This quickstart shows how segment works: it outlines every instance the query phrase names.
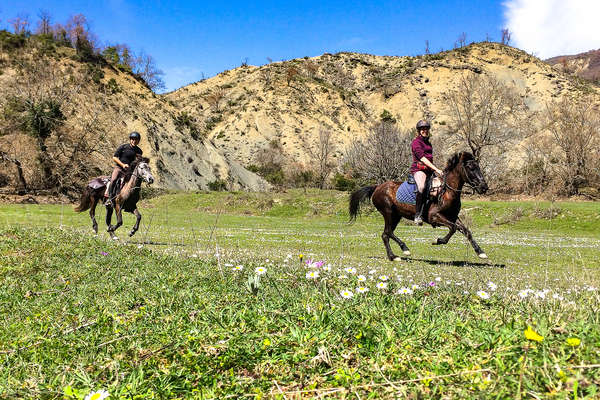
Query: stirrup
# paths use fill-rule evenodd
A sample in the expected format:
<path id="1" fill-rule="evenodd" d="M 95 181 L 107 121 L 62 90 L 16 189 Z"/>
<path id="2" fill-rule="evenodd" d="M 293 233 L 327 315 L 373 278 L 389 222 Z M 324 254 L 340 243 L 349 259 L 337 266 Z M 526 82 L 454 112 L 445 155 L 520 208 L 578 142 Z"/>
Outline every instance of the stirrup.
<path id="1" fill-rule="evenodd" d="M 111 200 L 109 196 L 104 202 L 104 205 L 107 206 L 113 206 L 112 200 Z"/>

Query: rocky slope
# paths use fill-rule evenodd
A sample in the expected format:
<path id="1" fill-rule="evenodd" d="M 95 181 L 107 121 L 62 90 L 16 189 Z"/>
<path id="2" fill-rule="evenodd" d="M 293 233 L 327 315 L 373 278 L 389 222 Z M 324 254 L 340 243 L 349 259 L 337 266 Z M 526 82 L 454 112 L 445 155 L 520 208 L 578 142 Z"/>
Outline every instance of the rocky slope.
<path id="1" fill-rule="evenodd" d="M 560 70 L 567 73 L 574 74 L 584 79 L 600 84 L 600 49 L 595 50 L 591 50 L 587 52 L 575 55 L 561 56 L 556 57 L 546 60 L 546 62 Z"/>
<path id="2" fill-rule="evenodd" d="M 462 76 L 469 72 L 490 75 L 514 86 L 531 110 L 540 110 L 547 101 L 582 89 L 585 84 L 520 50 L 496 43 L 485 42 L 437 54 L 414 57 L 391 57 L 351 53 L 325 54 L 321 56 L 273 63 L 259 67 L 243 66 L 220 74 L 212 78 L 186 86 L 166 95 L 167 99 L 194 118 L 212 143 L 227 156 L 245 165 L 253 163 L 255 154 L 274 140 L 278 140 L 293 160 L 308 163 L 306 147 L 313 143 L 320 128 L 332 131 L 338 146 L 338 154 L 353 137 L 364 135 L 385 109 L 389 111 L 403 128 L 412 128 L 417 120 L 425 117 L 433 120 L 435 130 L 443 129 L 448 117 L 444 98 L 448 91 L 456 88 Z"/>
<path id="3" fill-rule="evenodd" d="M 40 56 L 40 45 L 32 40 L 24 48 L 0 51 L 0 102 L 4 113 L 0 127 L 0 151 L 12 159 L 20 161 L 26 180 L 31 187 L 44 187 L 40 169 L 38 139 L 24 128 L 28 112 L 23 110 L 29 100 L 42 104 L 47 98 L 59 103 L 63 122 L 44 140 L 52 168 L 61 169 L 61 178 L 71 173 L 65 166 L 74 161 L 73 169 L 84 169 L 96 174 L 109 173 L 112 168 L 110 159 L 116 147 L 127 140 L 128 133 L 135 130 L 142 134 L 141 148 L 150 159 L 157 187 L 187 189 L 207 189 L 210 182 L 221 182 L 231 189 L 264 190 L 270 186 L 267 182 L 225 155 L 208 140 L 192 136 L 188 127 L 176 119 L 180 111 L 164 98 L 156 95 L 131 74 L 104 63 L 86 63 L 78 61 L 74 49 L 63 47 L 52 47 L 44 57 Z M 0 160 L 5 186 L 14 183 L 13 163 Z M 72 177 L 71 182 L 82 182 L 83 178 Z M 16 99 L 17 106 L 13 106 L 10 99 Z M 85 149 L 75 154 L 73 148 Z"/>

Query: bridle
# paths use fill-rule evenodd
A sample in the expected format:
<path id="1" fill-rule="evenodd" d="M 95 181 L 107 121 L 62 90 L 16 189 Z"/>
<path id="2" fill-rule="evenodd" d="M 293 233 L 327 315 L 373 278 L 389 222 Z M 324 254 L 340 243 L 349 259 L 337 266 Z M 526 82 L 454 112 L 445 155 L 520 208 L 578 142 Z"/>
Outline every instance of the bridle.
<path id="1" fill-rule="evenodd" d="M 480 185 L 475 185 L 469 180 L 469 176 L 466 172 L 464 163 L 461 164 L 461 165 L 463 176 L 465 176 L 465 183 L 466 183 L 473 188 Z M 450 186 L 446 181 L 447 173 L 445 173 L 444 176 L 444 187 L 449 189 L 457 193 L 461 193 L 464 189 L 457 189 Z"/>

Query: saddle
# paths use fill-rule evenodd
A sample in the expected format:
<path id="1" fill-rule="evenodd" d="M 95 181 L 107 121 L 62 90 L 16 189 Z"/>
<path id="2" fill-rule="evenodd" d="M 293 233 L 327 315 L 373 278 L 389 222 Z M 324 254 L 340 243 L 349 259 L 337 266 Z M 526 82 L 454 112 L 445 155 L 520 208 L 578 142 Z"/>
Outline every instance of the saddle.
<path id="1" fill-rule="evenodd" d="M 396 193 L 396 198 L 398 202 L 412 204 L 416 203 L 417 186 L 413 176 L 409 175 L 408 179 L 400 185 Z M 425 207 L 428 207 L 432 200 L 436 199 L 442 190 L 443 183 L 442 179 L 431 174 L 427 179 L 424 192 L 425 194 Z"/>
<path id="2" fill-rule="evenodd" d="M 432 174 L 427 177 L 425 187 L 424 193 L 426 197 L 426 201 L 427 199 L 436 197 L 440 194 L 443 184 L 443 182 L 441 178 L 433 174 Z M 409 176 L 406 182 L 411 185 L 415 185 L 414 191 L 416 194 L 417 190 L 416 183 L 413 175 L 409 175 Z"/>

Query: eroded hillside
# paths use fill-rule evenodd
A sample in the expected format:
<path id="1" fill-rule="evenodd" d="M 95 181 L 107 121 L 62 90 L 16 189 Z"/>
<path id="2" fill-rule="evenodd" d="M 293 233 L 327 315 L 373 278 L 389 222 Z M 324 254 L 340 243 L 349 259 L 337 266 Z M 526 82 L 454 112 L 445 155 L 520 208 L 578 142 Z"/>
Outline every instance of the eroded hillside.
<path id="1" fill-rule="evenodd" d="M 338 154 L 353 137 L 364 135 L 384 110 L 388 110 L 403 128 L 412 127 L 417 120 L 426 117 L 433 120 L 434 129 L 443 129 L 448 119 L 445 97 L 450 90 L 456 89 L 463 75 L 470 72 L 492 76 L 515 87 L 529 108 L 534 111 L 542 109 L 547 101 L 571 93 L 597 90 L 557 70 L 540 60 L 520 50 L 496 43 L 485 42 L 437 54 L 414 57 L 390 57 L 351 53 L 325 54 L 321 56 L 268 64 L 260 67 L 244 66 L 220 74 L 212 78 L 184 87 L 166 96 L 173 104 L 193 117 L 202 131 L 223 153 L 245 165 L 252 164 L 254 155 L 275 139 L 280 142 L 289 156 L 298 162 L 308 162 L 306 147 L 312 143 L 320 129 L 331 130 L 338 144 Z"/>
<path id="2" fill-rule="evenodd" d="M 118 69 L 100 59 L 90 62 L 83 62 L 78 59 L 74 49 L 55 45 L 32 37 L 16 48 L 5 46 L 0 50 L 0 92 L 2 111 L 0 130 L 0 150 L 6 159 L 2 162 L 2 179 L 4 186 L 17 185 L 15 160 L 20 163 L 28 189 L 59 189 L 64 193 L 73 193 L 90 176 L 109 173 L 112 168 L 110 159 L 115 148 L 125 141 L 130 131 L 139 131 L 143 136 L 140 146 L 149 158 L 159 187 L 187 189 L 207 189 L 212 182 L 221 182 L 234 189 L 263 190 L 269 186 L 263 179 L 248 171 L 214 147 L 210 141 L 194 135 L 187 126 L 177 119 L 179 111 L 163 97 L 156 95 L 130 73 Z M 40 125 L 36 120 L 47 122 Z"/>

